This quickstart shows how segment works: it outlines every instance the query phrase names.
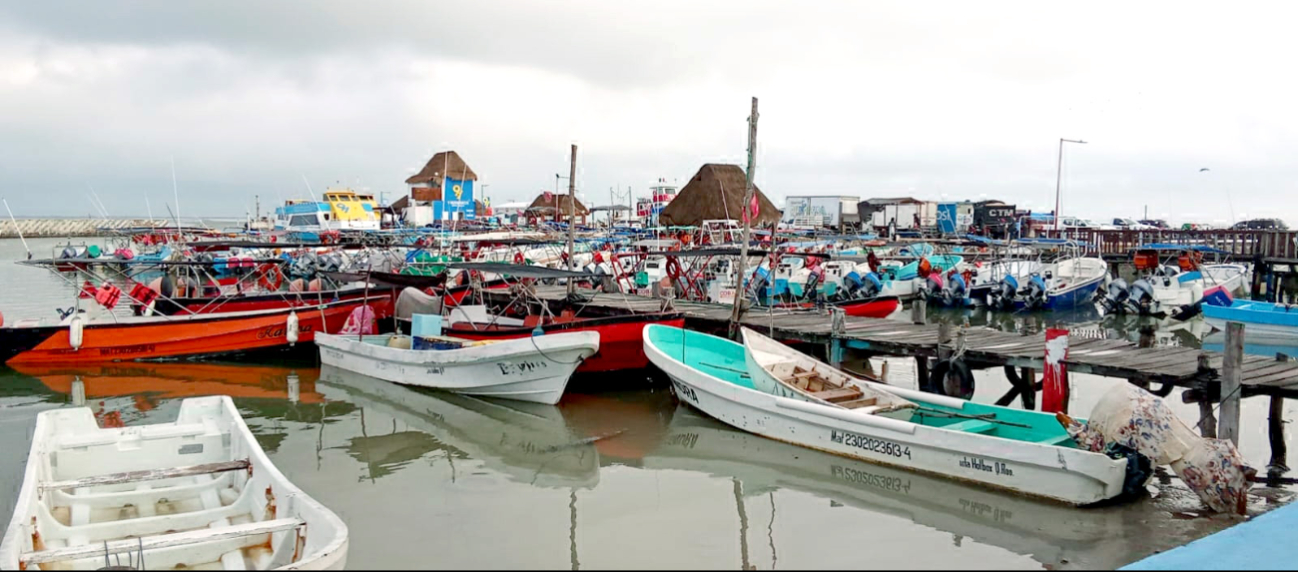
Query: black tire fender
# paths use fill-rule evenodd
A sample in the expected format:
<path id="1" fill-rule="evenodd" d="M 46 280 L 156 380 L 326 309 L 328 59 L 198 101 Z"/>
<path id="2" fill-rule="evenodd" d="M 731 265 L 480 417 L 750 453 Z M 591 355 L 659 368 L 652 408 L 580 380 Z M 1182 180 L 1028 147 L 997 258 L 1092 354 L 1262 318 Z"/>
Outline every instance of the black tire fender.
<path id="1" fill-rule="evenodd" d="M 972 399 L 975 391 L 975 382 L 971 371 L 962 359 L 938 360 L 930 374 L 930 387 L 935 389 L 937 393 L 967 400 Z M 958 387 L 947 388 L 947 382 L 948 376 L 954 376 L 954 381 L 958 381 Z"/>

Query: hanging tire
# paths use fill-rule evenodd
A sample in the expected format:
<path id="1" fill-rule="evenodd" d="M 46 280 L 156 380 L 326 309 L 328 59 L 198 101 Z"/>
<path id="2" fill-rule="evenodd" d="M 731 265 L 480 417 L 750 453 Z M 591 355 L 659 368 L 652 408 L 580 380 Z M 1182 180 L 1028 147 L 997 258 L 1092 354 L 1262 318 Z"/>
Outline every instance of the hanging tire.
<path id="1" fill-rule="evenodd" d="M 936 363 L 930 374 L 930 387 L 934 388 L 937 393 L 966 400 L 972 399 L 975 389 L 974 378 L 970 370 L 963 360 L 957 359 L 955 360 L 941 360 Z"/>

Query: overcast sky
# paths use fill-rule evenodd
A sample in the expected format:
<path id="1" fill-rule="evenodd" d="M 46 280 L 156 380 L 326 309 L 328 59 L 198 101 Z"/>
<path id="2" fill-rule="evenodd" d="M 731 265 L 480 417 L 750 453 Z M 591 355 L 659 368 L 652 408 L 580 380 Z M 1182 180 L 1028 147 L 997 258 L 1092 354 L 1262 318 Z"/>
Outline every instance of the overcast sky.
<path id="1" fill-rule="evenodd" d="M 1293 74 L 1295 4 L 1142 3 L 694 2 L 549 1 L 383 2 L 68 2 L 0 2 L 0 190 L 18 215 L 87 215 L 92 186 L 112 216 L 144 215 L 147 198 L 156 217 L 175 207 L 171 167 L 174 158 L 182 215 L 242 216 L 259 194 L 264 208 L 339 184 L 367 188 L 392 200 L 408 191 L 402 182 L 438 150 L 455 148 L 478 174 L 493 202 L 529 200 L 567 171 L 568 145 L 579 144 L 579 188 L 593 204 L 605 204 L 614 185 L 643 195 L 660 176 L 683 183 L 705 162 L 744 163 L 750 96 L 760 98 L 757 184 L 778 204 L 787 195 L 913 196 L 932 200 L 998 198 L 1044 211 L 1053 208 L 1059 137 L 1087 140 L 1065 147 L 1063 213 L 1095 218 L 1154 216 L 1222 223 L 1247 216 L 1279 216 L 1298 224 L 1298 95 Z"/>

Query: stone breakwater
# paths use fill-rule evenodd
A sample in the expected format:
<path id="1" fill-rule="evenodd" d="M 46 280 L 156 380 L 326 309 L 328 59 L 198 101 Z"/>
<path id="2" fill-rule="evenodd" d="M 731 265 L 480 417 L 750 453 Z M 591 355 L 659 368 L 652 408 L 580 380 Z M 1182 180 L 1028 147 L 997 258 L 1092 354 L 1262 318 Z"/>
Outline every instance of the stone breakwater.
<path id="1" fill-rule="evenodd" d="M 174 226 L 174 222 L 159 220 L 152 221 L 145 219 L 18 219 L 16 228 L 13 220 L 5 219 L 0 221 L 0 238 L 18 238 L 20 230 L 23 237 L 30 238 L 53 237 L 87 237 L 104 235 L 114 230 L 141 227 L 155 227 Z"/>

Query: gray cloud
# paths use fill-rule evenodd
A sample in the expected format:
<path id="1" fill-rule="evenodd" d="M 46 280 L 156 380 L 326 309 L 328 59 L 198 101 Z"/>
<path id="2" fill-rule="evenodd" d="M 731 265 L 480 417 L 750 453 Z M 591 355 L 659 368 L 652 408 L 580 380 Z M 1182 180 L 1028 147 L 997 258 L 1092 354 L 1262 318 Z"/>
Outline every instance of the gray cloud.
<path id="1" fill-rule="evenodd" d="M 964 198 L 998 197 L 1043 208 L 1052 207 L 1058 137 L 1086 138 L 1091 144 L 1067 148 L 1064 211 L 1097 218 L 1149 213 L 1212 220 L 1259 209 L 1298 220 L 1292 157 L 1298 148 L 1293 81 L 1281 72 L 1294 49 L 1285 14 L 1215 11 L 1211 5 L 1093 5 L 1072 9 L 1029 3 L 993 10 L 961 3 L 909 6 L 847 2 L 792 7 L 786 3 L 474 2 L 231 2 L 215 4 L 160 2 L 53 2 L 0 2 L 0 190 L 20 214 L 85 215 L 87 186 L 92 184 L 113 213 L 143 213 L 146 194 L 158 215 L 171 197 L 170 158 L 174 157 L 185 214 L 241 215 L 257 194 L 264 205 L 305 192 L 304 174 L 316 192 L 337 181 L 398 195 L 409 170 L 446 145 L 461 151 L 498 200 L 528 200 L 566 169 L 567 145 L 580 143 L 581 188 L 601 203 L 611 186 L 644 188 L 662 176 L 683 181 L 706 161 L 743 162 L 748 97 L 762 97 L 758 182 L 772 197 L 812 193 Z"/>

